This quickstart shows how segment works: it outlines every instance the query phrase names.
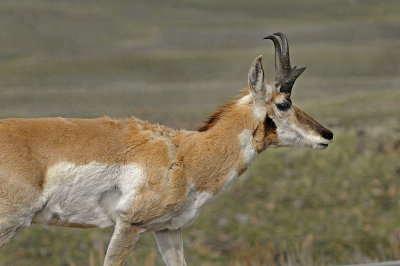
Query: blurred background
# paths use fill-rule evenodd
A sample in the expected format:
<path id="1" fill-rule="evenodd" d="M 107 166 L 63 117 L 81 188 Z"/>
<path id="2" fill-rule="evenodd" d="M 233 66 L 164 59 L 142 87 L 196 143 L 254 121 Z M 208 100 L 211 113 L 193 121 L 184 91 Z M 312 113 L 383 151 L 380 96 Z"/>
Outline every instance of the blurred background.
<path id="1" fill-rule="evenodd" d="M 223 0 L 219 1 L 203 0 L 91 1 L 1 0 L 0 5 L 0 118 L 56 116 L 89 118 L 106 115 L 116 118 L 134 115 L 143 119 L 164 124 L 174 128 L 196 129 L 217 106 L 234 97 L 247 85 L 247 74 L 251 61 L 261 53 L 269 82 L 273 80 L 274 52 L 272 42 L 261 39 L 272 32 L 281 31 L 287 34 L 290 43 L 292 65 L 307 66 L 307 70 L 296 82 L 292 99 L 295 104 L 335 132 L 335 141 L 328 149 L 321 151 L 289 148 L 265 151 L 230 189 L 205 207 L 199 218 L 190 226 L 184 229 L 184 246 L 188 265 L 284 265 L 285 261 L 292 265 L 328 265 L 400 259 L 400 1 L 340 0 L 331 1 L 309 0 L 298 1 L 278 0 Z M 0 252 L 0 265 L 98 265 L 102 261 L 112 230 L 74 229 L 33 225 L 20 231 Z M 153 236 L 147 233 L 139 242 L 129 258 L 128 265 L 162 265 Z"/>

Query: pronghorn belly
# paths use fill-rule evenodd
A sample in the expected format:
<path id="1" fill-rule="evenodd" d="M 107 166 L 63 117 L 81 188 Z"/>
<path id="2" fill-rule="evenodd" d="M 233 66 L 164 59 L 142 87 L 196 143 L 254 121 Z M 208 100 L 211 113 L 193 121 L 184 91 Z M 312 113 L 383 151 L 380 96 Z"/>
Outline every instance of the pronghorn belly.
<path id="1" fill-rule="evenodd" d="M 92 163 L 85 165 L 76 165 L 72 163 L 59 163 L 49 168 L 46 175 L 46 181 L 44 189 L 44 196 L 46 200 L 46 204 L 35 216 L 33 221 L 37 223 L 54 224 L 63 226 L 82 227 L 99 227 L 103 228 L 113 226 L 115 222 L 118 208 L 124 208 L 126 204 L 132 204 L 137 188 L 143 181 L 143 174 L 141 168 L 136 165 L 105 165 L 97 163 Z"/>

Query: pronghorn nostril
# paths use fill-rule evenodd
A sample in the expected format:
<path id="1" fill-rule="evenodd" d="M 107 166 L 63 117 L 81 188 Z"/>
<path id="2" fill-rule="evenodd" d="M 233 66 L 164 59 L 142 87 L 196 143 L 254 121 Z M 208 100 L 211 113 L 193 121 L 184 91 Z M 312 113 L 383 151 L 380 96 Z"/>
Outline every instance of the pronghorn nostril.
<path id="1" fill-rule="evenodd" d="M 327 129 L 326 129 L 322 131 L 322 135 L 325 139 L 332 140 L 333 138 L 333 132 Z"/>

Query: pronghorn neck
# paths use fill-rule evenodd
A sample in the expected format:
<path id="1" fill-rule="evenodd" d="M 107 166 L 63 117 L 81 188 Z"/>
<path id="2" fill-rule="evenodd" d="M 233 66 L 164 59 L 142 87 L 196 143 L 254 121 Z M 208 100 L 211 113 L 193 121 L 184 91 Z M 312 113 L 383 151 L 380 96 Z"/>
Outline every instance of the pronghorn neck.
<path id="1" fill-rule="evenodd" d="M 214 116 L 213 125 L 206 130 L 201 130 L 193 135 L 187 145 L 185 157 L 185 167 L 189 172 L 189 176 L 195 179 L 194 183 L 197 189 L 208 191 L 215 194 L 221 191 L 229 185 L 234 179 L 242 174 L 248 167 L 257 154 L 262 150 L 261 145 L 262 139 L 260 139 L 258 134 L 260 121 L 256 118 L 252 105 L 242 103 L 239 99 L 226 105 L 217 111 L 218 117 Z"/>

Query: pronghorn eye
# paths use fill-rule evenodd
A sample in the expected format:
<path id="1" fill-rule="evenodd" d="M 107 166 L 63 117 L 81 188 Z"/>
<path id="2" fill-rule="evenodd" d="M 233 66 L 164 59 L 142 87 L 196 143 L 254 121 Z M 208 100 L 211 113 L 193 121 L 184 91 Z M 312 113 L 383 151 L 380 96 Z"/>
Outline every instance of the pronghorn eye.
<path id="1" fill-rule="evenodd" d="M 291 106 L 292 105 L 288 102 L 284 102 L 282 103 L 276 104 L 277 108 L 281 111 L 285 111 L 289 109 Z"/>

